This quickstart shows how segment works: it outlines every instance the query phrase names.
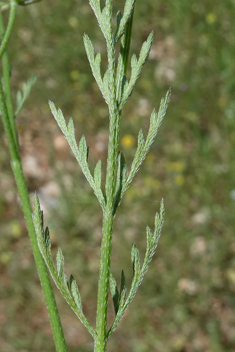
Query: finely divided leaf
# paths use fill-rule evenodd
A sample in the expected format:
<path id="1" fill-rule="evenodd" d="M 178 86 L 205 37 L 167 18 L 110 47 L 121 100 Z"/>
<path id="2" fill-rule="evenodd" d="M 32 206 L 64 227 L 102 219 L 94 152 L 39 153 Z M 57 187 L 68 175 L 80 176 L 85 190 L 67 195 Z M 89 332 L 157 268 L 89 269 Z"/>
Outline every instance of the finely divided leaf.
<path id="1" fill-rule="evenodd" d="M 87 160 L 87 154 L 88 150 L 86 142 L 85 136 L 83 135 L 79 143 L 79 151 L 81 159 L 86 160 Z"/>
<path id="2" fill-rule="evenodd" d="M 94 77 L 103 96 L 104 96 L 103 88 L 103 84 L 101 76 L 101 71 L 100 67 L 101 63 L 101 55 L 99 52 L 95 57 L 94 49 L 93 45 L 90 39 L 87 34 L 84 34 L 84 44 L 88 59 L 91 67 L 92 73 Z"/>
<path id="3" fill-rule="evenodd" d="M 68 135 L 71 139 L 72 141 L 75 137 L 75 132 L 73 120 L 72 118 L 69 119 L 68 128 Z"/>
<path id="4" fill-rule="evenodd" d="M 38 197 L 36 193 L 35 192 L 34 203 L 34 211 L 32 216 L 34 224 L 35 230 L 37 232 L 41 235 L 42 239 L 44 239 L 43 222 L 43 214 L 40 208 L 39 198 Z"/>
<path id="5" fill-rule="evenodd" d="M 164 221 L 164 217 L 165 213 L 164 202 L 162 198 L 160 208 L 160 214 L 157 213 L 155 218 L 155 222 L 154 239 L 157 241 L 159 239 L 162 228 Z"/>
<path id="6" fill-rule="evenodd" d="M 60 281 L 61 279 L 61 282 L 64 278 L 64 258 L 61 248 L 58 248 L 56 258 L 56 262 L 57 274 Z"/>
<path id="7" fill-rule="evenodd" d="M 110 290 L 112 297 L 114 306 L 115 314 L 117 314 L 119 307 L 119 292 L 117 286 L 116 281 L 112 274 L 110 274 Z"/>
<path id="8" fill-rule="evenodd" d="M 57 110 L 53 102 L 49 102 L 52 114 L 53 114 L 58 124 L 65 136 L 77 160 L 81 167 L 82 171 L 89 183 L 93 190 L 103 209 L 105 208 L 105 200 L 102 191 L 100 187 L 98 187 L 98 183 L 94 180 L 91 174 L 88 163 L 88 149 L 85 138 L 83 135 L 79 143 L 79 148 L 75 138 L 75 130 L 73 120 L 71 117 L 67 127 L 66 122 L 62 112 L 60 109 Z M 98 177 L 98 174 L 95 175 Z M 96 178 L 97 182 L 98 178 Z M 101 185 L 101 181 L 99 184 Z"/>
<path id="9" fill-rule="evenodd" d="M 15 113 L 15 117 L 18 115 L 22 108 L 25 102 L 29 95 L 32 88 L 35 83 L 37 78 L 36 75 L 33 75 L 27 82 L 23 84 L 22 91 L 23 92 L 19 91 L 17 93 L 17 107 Z"/>
<path id="10" fill-rule="evenodd" d="M 133 267 L 133 277 L 136 278 L 137 278 L 140 273 L 141 268 L 140 261 L 139 252 L 136 246 L 134 245 L 132 245 L 131 256 L 132 263 Z"/>
<path id="11" fill-rule="evenodd" d="M 130 172 L 128 176 L 125 184 L 122 190 L 121 199 L 125 192 L 129 187 L 134 177 L 138 171 L 141 165 L 145 159 L 147 154 L 157 135 L 158 130 L 166 113 L 167 108 L 170 100 L 170 96 L 171 90 L 168 90 L 166 96 L 161 101 L 158 114 L 154 109 L 150 118 L 150 125 L 146 140 L 145 139 L 142 130 L 139 131 L 138 140 L 138 144 L 136 152 L 132 163 Z"/>
<path id="12" fill-rule="evenodd" d="M 94 60 L 94 48 L 92 43 L 90 39 L 86 33 L 85 33 L 83 38 L 84 40 L 85 49 L 86 51 L 89 62 L 93 64 Z"/>
<path id="13" fill-rule="evenodd" d="M 49 105 L 52 113 L 57 122 L 58 125 L 65 136 L 66 136 L 67 132 L 67 128 L 65 119 L 62 112 L 60 108 L 57 110 L 54 103 L 51 101 L 49 101 Z"/>
<path id="14" fill-rule="evenodd" d="M 162 200 L 160 210 L 160 214 L 157 213 L 155 219 L 155 225 L 154 234 L 152 234 L 151 230 L 148 226 L 146 230 L 147 238 L 147 246 L 143 264 L 142 267 L 140 263 L 139 251 L 135 245 L 132 246 L 131 253 L 131 257 L 133 269 L 133 277 L 130 291 L 126 300 L 123 295 L 126 293 L 124 272 L 122 275 L 119 304 L 119 309 L 113 324 L 109 330 L 107 336 L 108 339 L 116 328 L 119 322 L 123 316 L 126 310 L 133 299 L 148 269 L 149 265 L 156 250 L 161 230 L 163 225 L 164 209 L 164 205 Z"/>
<path id="15" fill-rule="evenodd" d="M 120 294 L 119 305 L 119 309 L 118 313 L 121 313 L 121 315 L 124 307 L 126 297 L 126 293 L 127 289 L 128 288 L 124 287 Z"/>
<path id="16" fill-rule="evenodd" d="M 80 293 L 75 279 L 72 274 L 70 277 L 70 288 L 72 295 L 72 296 L 77 307 L 79 311 L 82 311 L 82 305 Z"/>
<path id="17" fill-rule="evenodd" d="M 94 12 L 97 18 L 97 19 L 99 23 L 100 14 L 101 16 L 100 0 L 89 0 L 90 5 Z"/>
<path id="18" fill-rule="evenodd" d="M 101 160 L 99 160 L 96 165 L 94 172 L 94 181 L 97 189 L 100 188 L 101 188 L 102 175 L 101 164 Z"/>
<path id="19" fill-rule="evenodd" d="M 108 105 L 109 105 L 110 99 L 110 95 L 109 78 L 109 72 L 107 69 L 106 71 L 103 78 L 103 95 L 105 100 L 107 104 Z"/>
<path id="20" fill-rule="evenodd" d="M 79 292 L 74 278 L 73 277 L 70 279 L 70 283 L 68 286 L 66 275 L 64 271 L 64 257 L 60 248 L 58 249 L 56 257 L 56 265 L 55 267 L 49 248 L 51 247 L 48 245 L 50 242 L 49 235 L 49 231 L 47 228 L 44 233 L 42 217 L 42 213 L 40 209 L 39 199 L 36 194 L 34 202 L 34 211 L 32 216 L 35 230 L 40 251 L 44 259 L 50 273 L 56 285 L 66 301 L 69 305 L 76 315 L 94 338 L 96 333 L 92 327 L 87 320 L 82 310 L 81 300 Z"/>
<path id="21" fill-rule="evenodd" d="M 131 66 L 132 70 L 135 70 L 137 68 L 138 60 L 136 54 L 133 54 L 131 58 Z"/>
<path id="22" fill-rule="evenodd" d="M 131 73 L 131 77 L 128 86 L 127 84 L 123 93 L 122 101 L 120 104 L 120 109 L 122 109 L 124 105 L 131 95 L 134 87 L 138 79 L 142 69 L 144 65 L 148 58 L 149 54 L 152 44 L 154 35 L 152 31 L 148 37 L 146 41 L 144 43 L 143 42 L 138 61 L 135 55 L 132 56 L 131 63 L 131 69 L 132 67 Z"/>
<path id="23" fill-rule="evenodd" d="M 116 44 L 117 42 L 121 37 L 124 34 L 126 25 L 128 21 L 131 16 L 132 12 L 134 8 L 135 2 L 137 0 L 126 0 L 124 10 L 122 18 L 121 15 L 118 14 L 117 19 L 117 28 L 114 41 L 115 41 Z"/>

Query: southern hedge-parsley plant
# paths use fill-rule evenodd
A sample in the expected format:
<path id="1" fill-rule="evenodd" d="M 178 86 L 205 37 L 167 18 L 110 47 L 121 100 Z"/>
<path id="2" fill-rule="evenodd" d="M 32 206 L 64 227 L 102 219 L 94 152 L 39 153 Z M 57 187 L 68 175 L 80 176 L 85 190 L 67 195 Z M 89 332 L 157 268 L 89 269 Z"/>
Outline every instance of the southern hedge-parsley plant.
<path id="1" fill-rule="evenodd" d="M 127 167 L 124 156 L 120 150 L 119 143 L 121 116 L 125 104 L 130 97 L 144 65 L 147 61 L 153 40 L 153 32 L 151 32 L 141 48 L 138 56 L 133 54 L 130 60 L 130 74 L 127 78 L 127 70 L 132 28 L 135 0 L 126 0 L 123 13 L 119 11 L 116 15 L 116 25 L 113 27 L 113 0 L 107 0 L 102 8 L 100 0 L 89 0 L 90 5 L 95 15 L 106 42 L 108 63 L 105 73 L 101 74 L 101 54 L 95 52 L 92 42 L 87 34 L 84 35 L 84 45 L 94 78 L 107 105 L 109 113 L 109 139 L 105 185 L 102 190 L 102 167 L 99 160 L 93 172 L 91 172 L 88 161 L 88 148 L 84 135 L 78 144 L 75 138 L 74 124 L 72 117 L 67 123 L 62 112 L 53 102 L 49 102 L 51 111 L 70 147 L 94 193 L 102 209 L 103 215 L 99 279 L 97 301 L 96 326 L 92 328 L 83 311 L 82 302 L 77 283 L 73 275 L 68 279 L 64 270 L 64 258 L 60 247 L 57 252 L 55 265 L 51 254 L 50 233 L 48 227 L 44 228 L 43 217 L 38 197 L 35 196 L 33 216 L 33 228 L 30 232 L 36 234 L 38 247 L 49 271 L 56 285 L 71 308 L 92 336 L 94 340 L 94 352 L 105 352 L 107 342 L 117 326 L 135 295 L 149 266 L 157 246 L 163 224 L 164 212 L 164 206 L 162 200 L 159 213 L 156 214 L 154 229 L 146 228 L 147 245 L 143 263 L 141 263 L 137 247 L 133 245 L 131 251 L 131 258 L 133 269 L 132 283 L 128 291 L 126 286 L 125 273 L 121 272 L 120 288 L 118 287 L 115 278 L 110 272 L 110 262 L 112 246 L 113 223 L 118 208 L 125 193 L 143 162 L 156 136 L 167 109 L 170 97 L 170 89 L 166 94 L 165 98 L 161 100 L 158 112 L 154 109 L 150 117 L 149 129 L 145 137 L 141 128 L 138 135 L 137 147 L 131 166 Z M 24 199 L 26 188 L 22 192 L 19 180 L 22 169 L 20 162 L 20 153 L 17 140 L 17 132 L 11 114 L 11 108 L 7 101 L 8 94 L 5 86 L 5 93 L 1 91 L 0 107 L 11 152 L 13 169 L 20 194 Z M 18 114 L 34 82 L 34 77 L 23 88 L 23 92 L 17 94 L 17 107 L 14 115 Z M 115 314 L 115 318 L 111 326 L 107 328 L 107 311 L 109 290 L 112 296 Z M 54 327 L 53 331 L 57 351 L 67 351 L 63 335 L 55 337 L 58 332 Z M 27 5 L 37 0 L 10 0 L 9 23 L 16 4 Z M 6 44 L 9 39 L 6 35 L 11 33 L 7 27 L 4 38 L 4 31 L 2 31 L 3 38 L 0 50 L 1 55 L 6 53 Z M 59 318 L 55 325 L 61 331 Z M 29 203 L 24 209 L 31 212 Z M 115 54 L 116 50 L 119 51 L 117 61 Z M 4 11 L 8 6 L 3 4 Z M 27 223 L 29 229 L 30 218 Z"/>

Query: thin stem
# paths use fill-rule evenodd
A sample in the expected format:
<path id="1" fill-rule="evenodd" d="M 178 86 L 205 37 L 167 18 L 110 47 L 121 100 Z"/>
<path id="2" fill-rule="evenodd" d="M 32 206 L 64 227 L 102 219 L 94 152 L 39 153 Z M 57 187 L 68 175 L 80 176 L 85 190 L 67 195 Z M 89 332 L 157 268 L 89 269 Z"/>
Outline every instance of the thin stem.
<path id="1" fill-rule="evenodd" d="M 18 140 L 15 122 L 15 118 L 13 108 L 11 91 L 10 78 L 10 67 L 8 57 L 7 50 L 5 49 L 2 56 L 3 70 L 4 87 L 4 91 L 6 96 L 6 104 L 11 128 L 16 146 L 19 148 L 18 144 Z M 0 12 L 0 36 L 2 40 L 3 40 L 5 32 L 2 15 Z"/>
<path id="2" fill-rule="evenodd" d="M 11 158 L 11 163 L 22 205 L 28 231 L 32 246 L 36 264 L 38 271 L 40 280 L 45 298 L 47 308 L 52 329 L 57 352 L 66 352 L 67 348 L 65 342 L 62 327 L 55 300 L 49 276 L 45 263 L 38 248 L 36 236 L 32 220 L 32 211 L 27 188 L 24 177 L 18 149 L 16 146 L 9 121 L 9 118 L 1 82 L 0 83 L 0 110 L 2 114 L 2 118 L 5 132 L 7 137 Z"/>
<path id="3" fill-rule="evenodd" d="M 113 227 L 115 194 L 117 169 L 119 145 L 120 114 L 119 113 L 116 100 L 115 75 L 115 54 L 114 41 L 112 31 L 112 1 L 107 1 L 106 5 L 108 9 L 109 18 L 107 20 L 107 30 L 109 33 L 107 40 L 108 62 L 109 81 L 110 93 L 110 101 L 109 108 L 110 122 L 109 141 L 105 189 L 107 202 L 103 217 L 103 222 L 101 248 L 100 271 L 98 288 L 97 311 L 96 327 L 97 337 L 95 344 L 95 352 L 102 352 L 106 351 L 107 335 L 107 312 L 109 287 L 110 265 L 110 261 L 112 246 L 112 237 Z"/>
<path id="4" fill-rule="evenodd" d="M 10 11 L 8 23 L 6 31 L 3 39 L 1 43 L 0 50 L 0 58 L 2 58 L 2 56 L 6 48 L 10 38 L 13 28 L 15 20 L 16 14 L 17 5 L 17 1 L 15 0 L 11 0 L 10 3 Z"/>
<path id="5" fill-rule="evenodd" d="M 10 72 L 8 59 L 6 51 L 6 47 L 11 35 L 15 19 L 16 9 L 17 2 L 11 0 L 11 11 L 9 16 L 9 20 L 5 36 L 4 33 L 4 27 L 1 13 L 0 16 L 0 32 L 3 38 L 0 50 L 0 57 L 3 57 L 3 68 L 4 82 L 6 99 L 3 90 L 1 80 L 0 81 L 0 108 L 4 128 L 7 138 L 9 146 L 12 167 L 22 204 L 24 214 L 28 231 L 32 246 L 36 264 L 45 299 L 53 334 L 57 352 L 66 352 L 67 350 L 61 323 L 56 304 L 49 276 L 46 266 L 38 247 L 35 231 L 32 220 L 32 211 L 27 188 L 23 173 L 18 143 L 17 132 L 15 126 L 13 108 L 10 85 Z"/>
<path id="6" fill-rule="evenodd" d="M 115 192 L 116 188 L 119 146 L 120 125 L 121 113 L 118 108 L 118 104 L 116 98 L 116 90 L 117 88 L 115 83 L 116 79 L 115 74 L 116 70 L 115 65 L 115 47 L 112 29 L 112 1 L 107 1 L 105 6 L 109 6 L 109 21 L 108 25 L 109 33 L 109 37 L 107 42 L 109 79 L 110 97 L 109 112 L 110 118 L 109 137 L 108 156 L 107 160 L 106 181 L 105 187 L 107 203 L 103 218 L 101 249 L 100 269 L 98 289 L 97 312 L 96 328 L 97 336 L 95 343 L 95 352 L 106 352 L 107 336 L 107 313 L 109 288 L 110 268 L 110 264 L 112 245 L 113 222 L 115 214 Z M 133 12 L 131 18 L 128 23 L 128 33 L 125 38 L 122 56 L 127 66 L 129 52 L 132 24 Z"/>

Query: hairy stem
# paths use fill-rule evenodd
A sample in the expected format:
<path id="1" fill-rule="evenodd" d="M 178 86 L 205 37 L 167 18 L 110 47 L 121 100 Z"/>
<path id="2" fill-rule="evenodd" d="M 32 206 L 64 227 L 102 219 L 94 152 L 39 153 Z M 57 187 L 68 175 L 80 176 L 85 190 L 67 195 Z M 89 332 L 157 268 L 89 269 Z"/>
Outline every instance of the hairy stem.
<path id="1" fill-rule="evenodd" d="M 106 194 L 106 206 L 103 217 L 102 239 L 101 246 L 100 272 L 99 276 L 98 293 L 96 326 L 97 338 L 95 344 L 95 352 L 102 352 L 106 351 L 107 319 L 108 296 L 109 290 L 110 262 L 112 243 L 113 221 L 114 215 L 113 213 L 115 197 L 117 167 L 119 143 L 119 135 L 120 115 L 118 111 L 116 100 L 115 79 L 115 53 L 113 36 L 112 31 L 112 1 L 108 1 L 110 2 L 105 6 L 109 6 L 109 12 L 108 27 L 109 35 L 107 40 L 108 56 L 108 65 L 109 79 L 110 97 L 109 112 L 110 118 L 109 141 L 107 165 L 106 176 L 106 184 L 105 188 Z"/>
<path id="2" fill-rule="evenodd" d="M 106 352 L 107 336 L 107 314 L 110 271 L 110 263 L 112 247 L 113 222 L 115 214 L 115 192 L 116 188 L 119 146 L 120 126 L 121 112 L 118 108 L 118 104 L 116 98 L 116 79 L 115 74 L 116 70 L 115 65 L 115 45 L 112 30 L 112 1 L 107 1 L 109 8 L 109 37 L 107 40 L 108 64 L 109 78 L 110 98 L 109 111 L 110 122 L 109 131 L 109 140 L 107 164 L 105 189 L 106 197 L 106 207 L 103 216 L 102 238 L 101 245 L 100 272 L 99 277 L 97 306 L 96 327 L 97 337 L 95 343 L 95 352 Z M 131 16 L 128 27 L 129 29 L 127 37 L 125 37 L 122 56 L 125 61 L 125 70 L 128 60 L 131 34 L 132 20 Z"/>

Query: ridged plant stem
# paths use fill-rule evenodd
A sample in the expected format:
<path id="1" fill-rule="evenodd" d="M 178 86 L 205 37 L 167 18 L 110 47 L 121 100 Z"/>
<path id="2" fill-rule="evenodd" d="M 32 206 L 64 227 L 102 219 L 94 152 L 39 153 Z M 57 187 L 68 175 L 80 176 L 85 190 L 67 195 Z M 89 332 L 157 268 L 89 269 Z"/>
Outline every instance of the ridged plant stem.
<path id="1" fill-rule="evenodd" d="M 11 159 L 11 163 L 21 201 L 24 214 L 28 231 L 39 276 L 45 299 L 53 334 L 57 352 L 66 352 L 67 350 L 61 323 L 56 304 L 47 268 L 38 247 L 34 226 L 32 220 L 32 211 L 27 188 L 24 176 L 21 162 L 16 128 L 15 126 L 13 108 L 10 85 L 10 69 L 6 50 L 6 46 L 9 40 L 14 24 L 16 5 L 16 1 L 11 1 L 14 11 L 12 15 L 12 9 L 9 18 L 10 25 L 8 24 L 6 33 L 5 34 L 2 16 L 0 12 L 0 34 L 2 38 L 1 50 L 0 52 L 2 57 L 4 92 L 0 79 L 0 108 L 4 129 L 7 137 Z"/>
<path id="2" fill-rule="evenodd" d="M 117 174 L 119 150 L 120 124 L 121 115 L 116 98 L 116 86 L 115 47 L 112 29 L 112 1 L 107 1 L 105 5 L 109 7 L 109 17 L 107 20 L 107 24 L 109 31 L 109 36 L 107 40 L 108 63 L 110 95 L 109 108 L 109 116 L 110 120 L 109 129 L 109 140 L 105 187 L 106 201 L 106 207 L 103 216 L 102 236 L 101 245 L 100 271 L 99 276 L 97 305 L 96 328 L 97 337 L 95 343 L 95 352 L 106 352 L 107 336 L 107 314 L 109 287 L 110 267 L 112 244 L 113 224 L 115 213 L 115 194 L 117 178 Z M 127 64 L 129 52 L 131 34 L 132 18 L 128 25 L 129 30 L 128 35 L 128 39 L 125 38 L 124 43 L 123 52 L 125 63 Z"/>

